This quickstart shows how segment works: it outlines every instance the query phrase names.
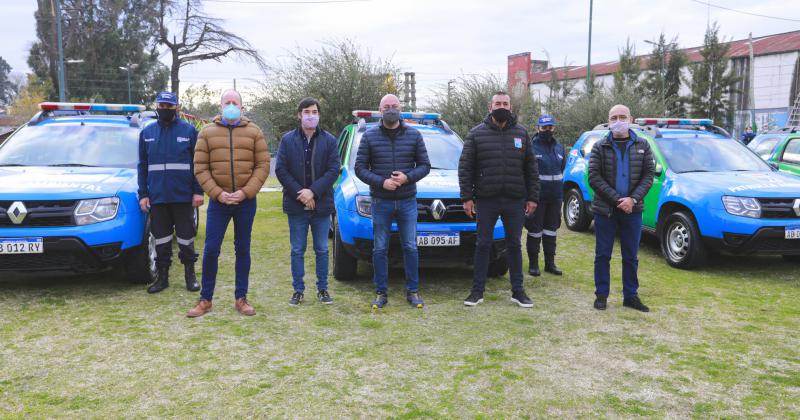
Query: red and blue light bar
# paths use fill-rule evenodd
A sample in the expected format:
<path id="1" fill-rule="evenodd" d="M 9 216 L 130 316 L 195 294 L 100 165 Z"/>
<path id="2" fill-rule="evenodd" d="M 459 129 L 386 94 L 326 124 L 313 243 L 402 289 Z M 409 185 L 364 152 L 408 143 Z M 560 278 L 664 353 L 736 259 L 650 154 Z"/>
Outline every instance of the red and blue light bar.
<path id="1" fill-rule="evenodd" d="M 633 121 L 639 125 L 688 125 L 694 126 L 698 125 L 702 126 L 707 125 L 712 125 L 714 120 L 708 119 L 686 119 L 664 118 L 638 118 Z"/>
<path id="2" fill-rule="evenodd" d="M 143 105 L 129 104 L 108 104 L 86 103 L 47 102 L 39 103 L 39 108 L 43 111 L 65 110 L 76 111 L 103 112 L 142 112 L 147 108 Z"/>
<path id="3" fill-rule="evenodd" d="M 438 113 L 414 112 L 400 112 L 400 119 L 415 120 L 440 120 L 442 116 Z M 352 112 L 352 116 L 359 118 L 381 118 L 383 114 L 379 111 L 356 110 Z"/>

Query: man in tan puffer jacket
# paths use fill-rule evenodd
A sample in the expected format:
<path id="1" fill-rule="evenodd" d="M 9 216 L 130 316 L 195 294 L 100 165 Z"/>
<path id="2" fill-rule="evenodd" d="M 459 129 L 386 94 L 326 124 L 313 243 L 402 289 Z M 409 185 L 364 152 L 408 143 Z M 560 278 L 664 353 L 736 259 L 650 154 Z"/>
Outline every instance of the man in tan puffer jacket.
<path id="1" fill-rule="evenodd" d="M 269 175 L 269 156 L 266 141 L 260 128 L 241 114 L 242 104 L 241 95 L 234 90 L 228 90 L 221 97 L 221 115 L 214 118 L 212 123 L 205 126 L 199 133 L 194 158 L 194 173 L 201 186 L 210 199 L 207 211 L 206 235 L 202 267 L 202 287 L 199 303 L 186 314 L 190 317 L 199 317 L 211 310 L 221 245 L 230 220 L 234 220 L 235 268 L 235 308 L 243 315 L 252 316 L 256 312 L 246 299 L 251 261 L 250 256 L 250 245 L 251 233 L 257 205 L 255 198 Z"/>

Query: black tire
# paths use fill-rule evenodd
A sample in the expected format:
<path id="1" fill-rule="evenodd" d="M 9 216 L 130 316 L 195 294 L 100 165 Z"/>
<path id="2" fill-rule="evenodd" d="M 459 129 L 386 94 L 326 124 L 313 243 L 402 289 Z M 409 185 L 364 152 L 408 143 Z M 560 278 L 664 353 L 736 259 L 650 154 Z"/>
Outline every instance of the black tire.
<path id="1" fill-rule="evenodd" d="M 491 262 L 490 262 L 487 273 L 487 277 L 497 277 L 504 276 L 508 271 L 508 261 L 505 255 Z"/>
<path id="2" fill-rule="evenodd" d="M 800 263 L 800 255 L 782 255 L 783 259 L 787 262 L 794 263 Z"/>
<path id="3" fill-rule="evenodd" d="M 566 227 L 570 230 L 577 232 L 582 232 L 587 231 L 593 219 L 591 214 L 579 190 L 575 188 L 570 188 L 565 194 L 562 208 L 562 212 Z"/>
<path id="4" fill-rule="evenodd" d="M 341 237 L 336 219 L 334 217 L 333 222 L 334 235 L 333 258 L 333 270 L 334 278 L 340 281 L 347 281 L 352 280 L 356 277 L 358 261 L 345 250 Z"/>
<path id="5" fill-rule="evenodd" d="M 155 265 L 155 240 L 150 231 L 150 220 L 148 216 L 145 226 L 142 244 L 138 247 L 130 251 L 125 257 L 124 266 L 126 279 L 130 282 L 136 284 L 150 284 L 156 280 L 157 271 Z"/>
<path id="6" fill-rule="evenodd" d="M 705 265 L 708 253 L 703 243 L 695 221 L 691 214 L 682 211 L 678 211 L 667 216 L 662 225 L 659 236 L 662 253 L 669 265 L 676 268 L 685 269 L 692 269 Z"/>

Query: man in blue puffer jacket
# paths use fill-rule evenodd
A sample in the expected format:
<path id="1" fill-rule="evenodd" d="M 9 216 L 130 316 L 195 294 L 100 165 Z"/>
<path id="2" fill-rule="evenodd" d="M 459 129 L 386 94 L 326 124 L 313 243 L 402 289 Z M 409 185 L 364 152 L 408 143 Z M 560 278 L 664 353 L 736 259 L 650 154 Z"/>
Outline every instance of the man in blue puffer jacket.
<path id="1" fill-rule="evenodd" d="M 315 98 L 304 98 L 297 107 L 299 127 L 284 134 L 281 140 L 277 154 L 275 168 L 276 175 L 283 188 L 283 209 L 288 217 L 290 232 L 291 258 L 291 268 L 294 292 L 289 302 L 294 307 L 304 300 L 304 255 L 306 251 L 309 226 L 311 229 L 314 249 L 316 257 L 317 297 L 322 304 L 332 304 L 333 300 L 328 292 L 328 235 L 334 206 L 332 186 L 338 177 L 341 164 L 338 153 L 336 138 L 330 133 L 319 128 L 320 104 Z"/>
<path id="2" fill-rule="evenodd" d="M 539 205 L 534 213 L 526 218 L 525 226 L 528 231 L 526 246 L 529 259 L 529 274 L 533 276 L 540 276 L 538 257 L 541 243 L 544 249 L 545 259 L 545 271 L 555 275 L 562 275 L 562 271 L 555 266 L 556 238 L 558 229 L 561 223 L 561 210 L 563 199 L 563 173 L 566 162 L 564 148 L 553 136 L 555 129 L 556 121 L 552 116 L 543 115 L 538 120 L 538 132 L 532 141 L 534 153 L 538 164 L 540 187 L 540 200 Z"/>
<path id="3" fill-rule="evenodd" d="M 388 254 L 389 238 L 392 222 L 396 221 L 403 250 L 406 282 L 406 299 L 412 307 L 422 308 L 424 304 L 418 293 L 419 282 L 418 255 L 416 240 L 417 207 L 416 194 L 416 184 L 430 172 L 431 167 L 422 135 L 419 131 L 406 125 L 400 118 L 401 105 L 397 96 L 389 94 L 383 97 L 380 103 L 382 118 L 380 124 L 370 128 L 362 135 L 355 164 L 356 177 L 370 186 L 374 240 L 372 256 L 374 273 L 373 278 L 378 296 L 372 303 L 374 309 L 383 308 L 388 302 Z"/>
<path id="4" fill-rule="evenodd" d="M 157 279 L 148 289 L 148 293 L 157 293 L 168 287 L 168 273 L 171 263 L 173 230 L 176 236 L 179 247 L 179 257 L 184 266 L 185 281 L 187 290 L 196 291 L 200 289 L 194 270 L 194 265 L 198 258 L 194 248 L 194 239 L 196 234 L 194 222 L 194 208 L 202 205 L 204 200 L 203 191 L 194 176 L 193 167 L 194 150 L 197 140 L 197 132 L 194 126 L 178 117 L 178 101 L 177 94 L 170 92 L 162 92 L 156 97 L 158 121 L 147 125 L 140 133 L 139 142 L 138 189 L 141 211 L 150 212 L 150 229 L 155 239 Z"/>

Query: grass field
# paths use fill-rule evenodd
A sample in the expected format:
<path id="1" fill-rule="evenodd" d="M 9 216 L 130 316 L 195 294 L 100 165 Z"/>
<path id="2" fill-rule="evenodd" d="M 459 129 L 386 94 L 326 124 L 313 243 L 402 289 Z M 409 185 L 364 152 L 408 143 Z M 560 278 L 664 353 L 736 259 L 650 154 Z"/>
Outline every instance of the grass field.
<path id="1" fill-rule="evenodd" d="M 362 267 L 356 282 L 330 282 L 335 304 L 327 307 L 310 299 L 295 309 L 287 305 L 291 290 L 287 223 L 277 193 L 261 194 L 254 236 L 250 299 L 259 314 L 245 319 L 233 310 L 233 238 L 225 239 L 214 311 L 201 319 L 186 319 L 185 314 L 198 297 L 182 288 L 178 267 L 173 268 L 173 287 L 152 296 L 110 274 L 91 276 L 2 276 L 0 283 L 0 418 L 241 417 L 339 418 L 344 417 L 448 418 L 459 417 L 519 418 L 524 417 L 800 417 L 800 267 L 776 258 L 715 258 L 705 270 L 690 272 L 668 268 L 652 240 L 644 241 L 640 255 L 641 295 L 653 312 L 644 314 L 621 307 L 619 250 L 612 261 L 612 294 L 607 312 L 593 310 L 593 235 L 560 231 L 558 262 L 567 275 L 524 279 L 536 306 L 530 310 L 511 305 L 508 278 L 489 279 L 486 303 L 474 309 L 462 306 L 472 280 L 469 268 L 423 270 L 421 294 L 428 302 L 424 310 L 411 309 L 402 298 L 402 270 L 392 270 L 389 306 L 376 314 L 367 305 L 373 297 L 369 266 Z M 310 298 L 314 281 L 307 275 Z M 307 258 L 310 273 L 314 258 Z"/>

